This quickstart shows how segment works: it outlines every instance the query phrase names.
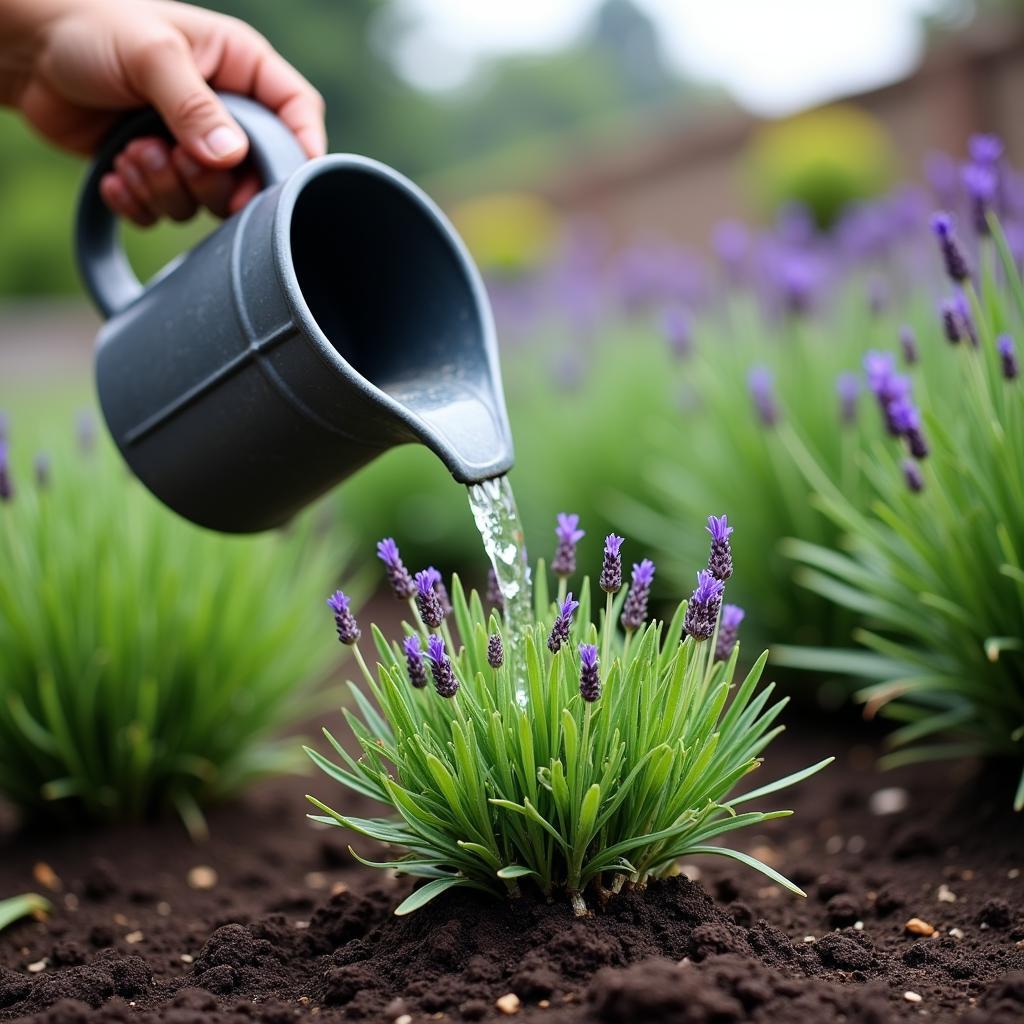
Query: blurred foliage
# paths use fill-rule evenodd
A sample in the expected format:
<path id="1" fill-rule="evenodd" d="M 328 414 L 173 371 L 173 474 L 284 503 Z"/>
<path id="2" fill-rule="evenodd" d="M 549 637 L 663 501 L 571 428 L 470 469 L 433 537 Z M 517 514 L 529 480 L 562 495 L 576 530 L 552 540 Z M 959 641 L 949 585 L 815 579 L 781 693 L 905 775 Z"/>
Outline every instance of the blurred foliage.
<path id="1" fill-rule="evenodd" d="M 537 266 L 550 255 L 556 232 L 555 212 L 539 198 L 523 193 L 507 193 L 481 196 L 458 205 L 452 212 L 452 221 L 483 273 L 514 274 Z"/>
<path id="2" fill-rule="evenodd" d="M 882 125 L 866 112 L 852 105 L 834 105 L 763 126 L 753 140 L 747 158 L 746 175 L 749 188 L 758 205 L 767 212 L 774 212 L 795 201 L 810 211 L 819 227 L 830 227 L 848 205 L 881 193 L 890 184 L 896 163 L 891 143 Z"/>

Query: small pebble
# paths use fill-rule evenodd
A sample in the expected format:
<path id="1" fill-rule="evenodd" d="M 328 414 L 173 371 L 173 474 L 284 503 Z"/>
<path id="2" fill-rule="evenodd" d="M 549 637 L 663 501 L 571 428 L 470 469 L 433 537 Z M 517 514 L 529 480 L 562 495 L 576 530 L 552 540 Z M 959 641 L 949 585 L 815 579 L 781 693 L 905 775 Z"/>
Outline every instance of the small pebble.
<path id="1" fill-rule="evenodd" d="M 808 944 L 817 942 L 815 936 L 811 935 L 807 935 L 803 937 L 803 942 Z"/>
<path id="2" fill-rule="evenodd" d="M 939 886 L 936 896 L 938 901 L 948 903 L 955 903 L 957 899 L 956 894 L 945 884 Z"/>
<path id="3" fill-rule="evenodd" d="M 904 992 L 903 997 L 906 1001 L 913 1003 L 920 1003 L 922 1000 L 922 995 L 910 990 Z"/>
<path id="4" fill-rule="evenodd" d="M 854 855 L 859 855 L 866 849 L 867 843 L 865 838 L 859 835 L 855 835 L 850 837 L 846 844 L 847 852 Z"/>
<path id="5" fill-rule="evenodd" d="M 124 935 L 124 941 L 129 944 L 136 944 L 141 943 L 144 939 L 144 934 L 141 930 L 137 930 Z"/>
<path id="6" fill-rule="evenodd" d="M 194 962 L 194 957 L 190 954 L 184 953 L 180 955 L 180 961 L 186 964 L 190 964 Z"/>
<path id="7" fill-rule="evenodd" d="M 845 844 L 842 836 L 834 835 L 828 838 L 825 845 L 826 854 L 834 855 L 840 853 L 843 849 Z"/>
<path id="8" fill-rule="evenodd" d="M 197 890 L 208 890 L 212 889 L 217 885 L 218 879 L 217 873 L 212 867 L 201 865 L 190 869 L 187 875 L 187 883 L 190 888 Z"/>
<path id="9" fill-rule="evenodd" d="M 393 1024 L 412 1024 L 413 1019 L 411 1015 L 406 1013 L 395 1018 Z"/>
<path id="10" fill-rule="evenodd" d="M 310 997 L 304 995 L 299 997 L 297 1001 L 302 1005 L 308 1005 L 310 1001 Z"/>
<path id="11" fill-rule="evenodd" d="M 876 791 L 869 797 L 869 808 L 871 813 L 877 816 L 886 816 L 900 813 L 907 808 L 909 801 L 909 793 L 901 787 L 886 787 Z"/>
<path id="12" fill-rule="evenodd" d="M 79 901 L 78 896 L 73 893 L 66 893 L 64 897 L 64 904 L 66 909 L 70 912 L 74 912 L 78 910 L 79 906 Z"/>
<path id="13" fill-rule="evenodd" d="M 1007 877 L 1010 879 L 1017 879 L 1020 875 L 1020 870 L 1016 868 L 1008 870 Z"/>
<path id="14" fill-rule="evenodd" d="M 961 939 L 965 936 L 962 930 L 956 927 L 949 929 L 948 934 L 952 937 L 956 939 Z"/>
<path id="15" fill-rule="evenodd" d="M 550 1007 L 550 1000 L 546 999 L 542 999 L 537 1004 L 539 1008 L 546 1009 Z"/>
<path id="16" fill-rule="evenodd" d="M 123 913 L 115 913 L 112 919 L 115 924 L 119 926 L 126 926 L 130 923 L 128 919 Z"/>
<path id="17" fill-rule="evenodd" d="M 858 931 L 863 931 L 864 927 L 863 921 L 858 920 L 853 924 L 853 928 Z"/>
<path id="18" fill-rule="evenodd" d="M 315 871 L 305 874 L 305 883 L 307 887 L 319 890 L 327 888 L 328 878 L 321 872 Z"/>
<path id="19" fill-rule="evenodd" d="M 935 932 L 935 928 L 929 923 L 917 917 L 913 917 L 906 922 L 904 929 L 908 933 L 920 936 L 932 936 Z"/>
<path id="20" fill-rule="evenodd" d="M 331 896 L 342 894 L 348 892 L 348 886 L 344 883 L 339 881 L 334 883 L 331 887 L 330 892 Z"/>
<path id="21" fill-rule="evenodd" d="M 965 881 L 969 881 L 973 879 L 975 872 L 971 869 L 966 869 L 961 872 L 961 879 Z"/>
<path id="22" fill-rule="evenodd" d="M 44 862 L 37 862 L 33 868 L 33 878 L 42 886 L 53 892 L 59 891 L 63 886 L 61 880 L 51 866 Z"/>
<path id="23" fill-rule="evenodd" d="M 172 909 L 169 903 L 165 901 L 161 901 L 157 903 L 155 908 L 158 915 L 163 916 L 170 916 Z"/>
<path id="24" fill-rule="evenodd" d="M 27 965 L 27 971 L 30 973 L 40 973 L 46 968 L 48 959 L 44 958 L 40 960 Z"/>
<path id="25" fill-rule="evenodd" d="M 513 993 L 508 993 L 496 999 L 495 1006 L 503 1015 L 513 1015 L 519 1012 L 521 1004 L 519 997 Z"/>

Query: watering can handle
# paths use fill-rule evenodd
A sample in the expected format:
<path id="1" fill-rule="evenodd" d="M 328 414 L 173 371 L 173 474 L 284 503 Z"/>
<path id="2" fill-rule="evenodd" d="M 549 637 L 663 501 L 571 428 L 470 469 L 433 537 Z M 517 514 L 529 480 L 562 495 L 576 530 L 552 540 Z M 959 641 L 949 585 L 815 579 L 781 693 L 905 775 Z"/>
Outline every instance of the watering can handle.
<path id="1" fill-rule="evenodd" d="M 116 217 L 102 200 L 99 190 L 100 179 L 112 169 L 114 159 L 130 140 L 140 136 L 153 134 L 172 138 L 156 110 L 149 109 L 131 115 L 115 129 L 102 145 L 89 171 L 80 196 L 75 229 L 75 243 L 77 263 L 86 288 L 105 317 L 111 317 L 131 303 L 144 289 L 129 263 L 119 239 Z M 222 92 L 219 96 L 250 139 L 249 154 L 266 188 L 283 181 L 307 159 L 294 135 L 270 110 L 249 98 Z"/>

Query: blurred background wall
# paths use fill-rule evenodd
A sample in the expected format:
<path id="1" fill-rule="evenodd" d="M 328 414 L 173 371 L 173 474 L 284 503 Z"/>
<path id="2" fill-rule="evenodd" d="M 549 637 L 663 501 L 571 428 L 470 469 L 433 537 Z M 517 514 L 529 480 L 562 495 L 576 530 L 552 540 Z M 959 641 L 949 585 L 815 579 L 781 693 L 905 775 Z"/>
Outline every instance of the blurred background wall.
<path id="1" fill-rule="evenodd" d="M 1024 24 L 1020 3 L 995 0 L 868 0 L 828 4 L 791 0 L 766 5 L 757 0 L 572 0 L 494 5 L 462 0 L 213 0 L 207 5 L 252 21 L 327 97 L 331 148 L 368 153 L 419 179 L 457 219 L 489 269 L 507 271 L 542 258 L 567 220 L 598 219 L 618 240 L 649 232 L 703 246 L 714 223 L 729 215 L 768 219 L 781 203 L 810 189 L 815 214 L 824 224 L 843 203 L 917 175 L 932 150 L 960 152 L 970 131 L 989 130 L 1003 135 L 1012 161 L 1024 159 L 1024 127 L 1017 115 L 1024 88 Z M 0 398 L 20 381 L 55 371 L 74 376 L 86 368 L 95 320 L 82 301 L 71 257 L 70 226 L 82 164 L 42 145 L 8 112 L 0 112 Z M 134 260 L 145 274 L 210 228 L 202 223 L 126 234 Z"/>

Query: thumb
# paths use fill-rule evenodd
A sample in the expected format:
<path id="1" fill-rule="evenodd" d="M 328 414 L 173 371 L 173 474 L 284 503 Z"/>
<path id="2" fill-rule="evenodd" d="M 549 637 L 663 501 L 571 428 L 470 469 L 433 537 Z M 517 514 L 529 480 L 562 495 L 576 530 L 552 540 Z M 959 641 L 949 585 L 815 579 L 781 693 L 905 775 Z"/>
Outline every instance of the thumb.
<path id="1" fill-rule="evenodd" d="M 232 168 L 244 159 L 248 151 L 248 138 L 203 77 L 196 64 L 185 36 L 175 33 L 160 39 L 158 43 L 140 46 L 131 59 L 132 75 L 138 90 L 160 113 L 172 134 L 186 152 L 203 165 L 212 168 Z"/>

